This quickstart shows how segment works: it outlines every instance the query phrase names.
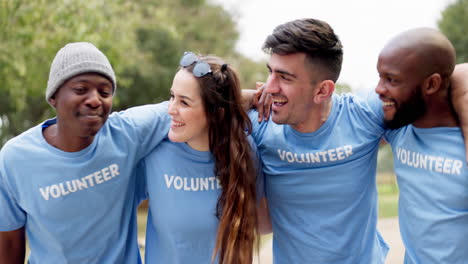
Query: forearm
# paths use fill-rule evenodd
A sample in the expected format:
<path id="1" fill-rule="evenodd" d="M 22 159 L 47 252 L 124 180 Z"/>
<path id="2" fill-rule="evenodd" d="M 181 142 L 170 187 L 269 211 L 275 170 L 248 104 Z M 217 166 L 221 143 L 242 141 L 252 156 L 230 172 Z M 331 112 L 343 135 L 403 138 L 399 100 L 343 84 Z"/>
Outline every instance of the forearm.
<path id="1" fill-rule="evenodd" d="M 463 63 L 465 64 L 460 64 L 456 65 L 455 69 L 451 77 L 451 94 L 452 102 L 457 113 L 459 115 L 460 121 L 463 121 L 463 117 L 465 114 L 468 115 L 468 104 L 467 106 L 468 100 L 468 63 Z"/>
<path id="2" fill-rule="evenodd" d="M 25 236 L 24 227 L 14 231 L 4 232 L 0 232 L 0 264 L 24 264 L 25 258 Z"/>
<path id="3" fill-rule="evenodd" d="M 457 64 L 451 78 L 451 93 L 452 103 L 457 114 L 460 122 L 460 126 L 465 139 L 465 150 L 467 154 L 466 156 L 468 160 L 468 95 L 468 63 Z"/>
<path id="4" fill-rule="evenodd" d="M 272 232 L 272 228 L 271 221 L 269 213 L 268 204 L 266 199 L 265 197 L 260 200 L 260 201 L 257 207 L 258 227 L 257 226 L 260 235 L 263 235 L 268 234 Z"/>
<path id="5" fill-rule="evenodd" d="M 254 96 L 255 98 L 257 91 L 255 90 L 247 89 L 243 89 L 241 90 L 242 100 L 242 106 L 245 111 L 247 111 L 254 107 Z"/>

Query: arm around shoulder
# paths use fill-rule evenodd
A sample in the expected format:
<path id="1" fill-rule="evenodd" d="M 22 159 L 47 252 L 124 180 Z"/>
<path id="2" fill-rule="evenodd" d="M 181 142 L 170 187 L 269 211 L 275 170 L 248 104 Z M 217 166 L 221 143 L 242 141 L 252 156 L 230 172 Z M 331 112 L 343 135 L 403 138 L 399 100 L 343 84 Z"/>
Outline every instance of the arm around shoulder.
<path id="1" fill-rule="evenodd" d="M 455 108 L 458 115 L 468 113 L 468 110 L 466 106 L 468 101 L 468 63 L 464 63 L 462 64 L 457 64 L 452 75 L 450 80 L 451 84 L 451 98 Z"/>
<path id="2" fill-rule="evenodd" d="M 25 258 L 25 228 L 23 227 L 14 231 L 0 232 L 0 264 L 24 264 Z"/>
<path id="3" fill-rule="evenodd" d="M 468 103 L 468 63 L 464 63 L 456 65 L 456 66 L 451 78 L 451 86 L 452 90 L 451 99 L 455 110 L 457 114 L 460 121 L 460 126 L 462 130 L 465 140 L 465 144 L 466 158 L 468 159 Z"/>

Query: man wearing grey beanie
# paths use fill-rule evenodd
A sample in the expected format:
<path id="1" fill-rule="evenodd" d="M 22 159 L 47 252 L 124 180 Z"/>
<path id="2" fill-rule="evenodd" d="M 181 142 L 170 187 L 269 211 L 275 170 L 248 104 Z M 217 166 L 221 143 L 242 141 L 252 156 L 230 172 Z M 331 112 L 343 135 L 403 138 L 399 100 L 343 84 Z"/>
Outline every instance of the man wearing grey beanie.
<path id="1" fill-rule="evenodd" d="M 136 209 L 142 198 L 134 172 L 135 164 L 167 135 L 170 123 L 166 104 L 146 105 L 111 114 L 113 96 L 117 87 L 114 71 L 106 56 L 91 43 L 69 43 L 58 51 L 52 63 L 45 96 L 46 100 L 56 111 L 56 117 L 39 124 L 7 142 L 0 152 L 0 245 L 0 263 L 24 263 L 25 253 L 25 236 L 28 240 L 30 249 L 29 263 L 141 263 L 137 242 Z"/>

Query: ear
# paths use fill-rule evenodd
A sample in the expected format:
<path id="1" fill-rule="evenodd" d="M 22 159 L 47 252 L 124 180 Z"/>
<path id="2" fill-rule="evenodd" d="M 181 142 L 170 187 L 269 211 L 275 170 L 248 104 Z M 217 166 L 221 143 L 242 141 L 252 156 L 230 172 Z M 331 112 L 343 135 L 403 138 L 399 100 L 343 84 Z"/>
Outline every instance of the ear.
<path id="1" fill-rule="evenodd" d="M 48 101 L 55 109 L 56 107 L 56 99 L 54 94 L 53 96 L 48 99 Z"/>
<path id="2" fill-rule="evenodd" d="M 333 81 L 329 80 L 325 80 L 320 83 L 319 84 L 316 88 L 314 99 L 314 102 L 318 104 L 319 104 L 330 98 L 333 93 L 335 89 L 335 84 Z"/>
<path id="3" fill-rule="evenodd" d="M 424 80 L 422 89 L 423 95 L 432 95 L 440 91 L 442 83 L 442 78 L 439 73 L 434 73 L 428 77 Z"/>

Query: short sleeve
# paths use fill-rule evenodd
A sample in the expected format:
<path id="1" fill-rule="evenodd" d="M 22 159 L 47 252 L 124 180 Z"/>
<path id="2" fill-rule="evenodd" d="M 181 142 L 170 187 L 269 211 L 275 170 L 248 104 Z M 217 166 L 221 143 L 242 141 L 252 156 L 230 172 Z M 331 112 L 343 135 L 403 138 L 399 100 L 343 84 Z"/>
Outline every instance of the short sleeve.
<path id="1" fill-rule="evenodd" d="M 266 130 L 269 122 L 273 122 L 271 120 L 271 115 L 268 121 L 263 120 L 260 124 L 258 121 L 258 114 L 257 110 L 253 109 L 248 112 L 248 113 L 252 126 L 252 131 L 251 135 L 256 145 L 258 145 L 261 141 L 262 137 Z"/>
<path id="2" fill-rule="evenodd" d="M 120 120 L 119 126 L 124 126 L 125 131 L 133 131 L 132 137 L 138 145 L 137 160 L 139 160 L 149 154 L 150 151 L 159 144 L 162 140 L 166 138 L 170 127 L 170 117 L 167 112 L 168 106 L 168 102 L 161 102 L 163 103 L 135 107 L 113 114 L 115 119 Z"/>
<path id="3" fill-rule="evenodd" d="M 356 97 L 361 105 L 363 112 L 363 118 L 367 120 L 370 126 L 378 127 L 383 133 L 384 125 L 384 117 L 381 100 L 379 98 L 378 94 L 373 91 L 367 92 L 356 93 Z"/>
<path id="4" fill-rule="evenodd" d="M 0 215 L 0 231 L 12 231 L 20 228 L 24 226 L 26 221 L 26 214 L 19 205 L 16 200 L 8 186 L 6 182 L 3 173 L 0 176 L 0 206 L 1 210 Z"/>

